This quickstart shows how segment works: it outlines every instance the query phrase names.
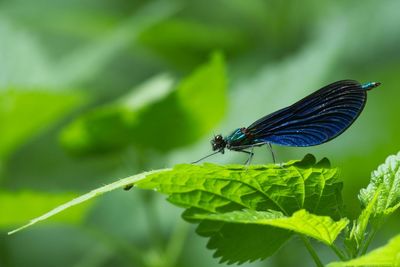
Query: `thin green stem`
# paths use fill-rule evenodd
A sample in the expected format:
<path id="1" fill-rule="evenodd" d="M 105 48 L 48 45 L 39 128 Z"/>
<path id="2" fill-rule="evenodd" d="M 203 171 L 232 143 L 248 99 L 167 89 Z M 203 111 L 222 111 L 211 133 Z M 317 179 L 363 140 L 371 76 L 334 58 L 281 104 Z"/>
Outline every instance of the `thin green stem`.
<path id="1" fill-rule="evenodd" d="M 177 224 L 170 238 L 166 247 L 164 256 L 165 260 L 164 259 L 165 264 L 164 267 L 172 267 L 177 265 L 177 262 L 182 251 L 184 247 L 185 241 L 188 233 L 189 225 L 187 222 L 180 220 Z"/>
<path id="2" fill-rule="evenodd" d="M 143 201 L 145 204 L 145 214 L 148 226 L 149 226 L 149 233 L 151 237 L 153 243 L 158 255 L 162 254 L 164 249 L 164 245 L 163 234 L 161 230 L 160 220 L 159 220 L 156 208 L 155 201 L 155 195 L 150 192 L 142 192 L 141 196 Z"/>
<path id="3" fill-rule="evenodd" d="M 375 236 L 377 232 L 377 227 L 373 227 L 371 233 L 369 234 L 367 239 L 364 244 L 363 248 L 361 252 L 361 255 L 365 255 L 367 251 L 370 244 Z"/>
<path id="4" fill-rule="evenodd" d="M 343 261 L 347 260 L 345 254 L 334 244 L 333 243 L 330 247 L 339 258 Z"/>
<path id="5" fill-rule="evenodd" d="M 314 249 L 311 244 L 307 237 L 300 235 L 300 236 L 308 251 L 312 257 L 317 267 L 322 267 L 324 266 L 321 261 L 319 257 Z"/>

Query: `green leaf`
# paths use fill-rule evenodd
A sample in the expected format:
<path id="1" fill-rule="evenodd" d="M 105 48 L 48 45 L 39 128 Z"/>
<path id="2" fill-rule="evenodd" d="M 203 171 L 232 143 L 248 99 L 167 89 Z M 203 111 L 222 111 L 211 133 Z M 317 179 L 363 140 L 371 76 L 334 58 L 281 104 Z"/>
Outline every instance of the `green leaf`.
<path id="1" fill-rule="evenodd" d="M 329 215 L 336 217 L 340 215 L 341 206 L 340 195 L 341 184 L 336 181 L 338 169 L 329 167 L 326 160 L 316 163 L 314 156 L 308 155 L 301 161 L 291 161 L 281 165 L 274 164 L 245 166 L 241 165 L 230 165 L 224 166 L 212 164 L 195 165 L 191 164 L 176 165 L 173 169 L 160 170 L 136 175 L 97 189 L 57 208 L 44 215 L 37 218 L 16 231 L 32 225 L 74 205 L 78 204 L 106 192 L 119 188 L 128 188 L 132 185 L 145 189 L 155 190 L 168 195 L 168 200 L 174 204 L 186 208 L 184 219 L 199 223 L 199 219 L 212 213 L 223 216 L 237 215 L 241 213 L 220 214 L 247 209 L 249 213 L 253 212 L 257 215 L 266 217 L 271 219 L 271 223 L 266 225 L 250 224 L 243 221 L 233 223 L 222 220 L 218 221 L 202 220 L 197 230 L 200 235 L 210 237 L 208 248 L 216 249 L 215 256 L 230 263 L 250 261 L 265 258 L 271 255 L 292 235 L 292 231 L 309 235 L 330 245 L 348 221 L 343 219 L 336 223 L 327 217 L 322 217 L 316 215 Z M 305 211 L 295 212 L 304 209 L 315 214 L 311 215 Z M 306 220 L 309 225 L 305 225 L 301 220 Z M 319 226 L 329 228 L 321 230 Z M 243 219 L 251 220 L 247 217 Z"/>
<path id="2" fill-rule="evenodd" d="M 348 220 L 344 218 L 336 222 L 327 216 L 320 216 L 312 214 L 304 210 L 295 211 L 291 217 L 284 216 L 281 212 L 271 211 L 264 211 L 245 210 L 241 211 L 236 211 L 219 214 L 199 214 L 192 217 L 194 219 L 217 221 L 231 223 L 260 225 L 267 226 L 271 226 L 291 231 L 311 237 L 328 245 L 332 245 L 340 233 L 348 224 Z"/>
<path id="3" fill-rule="evenodd" d="M 201 66 L 190 75 L 184 79 L 174 88 L 174 80 L 168 76 L 158 76 L 139 87 L 131 94 L 127 96 L 127 100 L 121 100 L 90 111 L 79 118 L 63 130 L 61 137 L 62 144 L 69 150 L 78 154 L 87 154 L 99 151 L 112 151 L 131 145 L 139 149 L 153 149 L 161 151 L 167 151 L 193 142 L 205 134 L 222 119 L 226 106 L 226 77 L 224 63 L 221 55 L 215 54 L 209 62 Z M 161 130 L 163 138 L 159 138 Z"/>
<path id="4" fill-rule="evenodd" d="M 0 119 L 1 123 L 0 140 L 0 160 L 5 158 L 14 150 L 28 139 L 63 116 L 73 108 L 81 103 L 82 98 L 79 94 L 75 93 L 40 91 L 26 91 L 9 90 L 0 92 Z"/>
<path id="5" fill-rule="evenodd" d="M 77 195 L 73 193 L 57 193 L 59 194 L 27 191 L 16 192 L 0 191 L 0 228 L 8 228 L 25 222 L 29 219 L 36 215 L 46 211 L 53 207 L 65 202 Z M 51 221 L 56 222 L 79 223 L 90 206 L 88 205 L 82 205 L 74 209 L 73 208 L 69 214 L 62 214 L 56 217 Z"/>
<path id="6" fill-rule="evenodd" d="M 329 264 L 328 267 L 341 267 L 372 266 L 379 266 L 383 267 L 400 266 L 400 235 L 398 235 L 391 239 L 388 244 L 382 247 L 376 249 L 363 256 L 349 261 L 343 262 L 334 262 Z"/>
<path id="7" fill-rule="evenodd" d="M 295 233 L 309 236 L 331 246 L 341 231 L 345 228 L 348 223 L 348 219 L 342 219 L 337 222 L 333 221 L 330 217 L 313 215 L 304 210 L 296 211 L 291 217 L 285 216 L 280 212 L 274 211 L 265 211 L 243 210 L 224 213 L 214 214 L 200 214 L 186 215 L 185 218 L 192 220 L 202 220 L 197 230 L 197 233 L 210 239 L 207 246 L 210 249 L 216 249 L 214 257 L 221 257 L 221 262 L 234 263 L 240 264 L 246 261 L 252 261 L 266 258 L 272 255 Z"/>
<path id="8" fill-rule="evenodd" d="M 353 221 L 353 225 L 349 234 L 345 241 L 346 246 L 350 252 L 353 257 L 359 254 L 359 250 L 360 250 L 366 235 L 366 232 L 370 218 L 374 210 L 373 210 L 378 198 L 380 190 L 377 190 L 374 197 L 362 211 L 359 217 L 356 221 Z"/>
<path id="9" fill-rule="evenodd" d="M 158 170 L 147 172 L 142 173 L 122 179 L 107 185 L 98 188 L 89 192 L 61 205 L 38 217 L 31 220 L 25 225 L 8 233 L 10 235 L 22 230 L 35 224 L 41 221 L 43 221 L 67 209 L 87 201 L 108 192 L 121 188 L 127 188 L 127 186 L 130 186 L 140 180 L 153 173 L 158 172 L 168 171 L 170 169 L 166 169 L 162 170 Z"/>
<path id="10" fill-rule="evenodd" d="M 300 209 L 304 209 L 320 215 L 329 215 L 333 217 L 340 217 L 341 199 L 340 194 L 341 184 L 336 182 L 337 174 L 337 169 L 328 167 L 322 167 L 318 164 L 326 165 L 326 161 L 316 164 L 314 156 L 308 155 L 301 161 L 291 161 L 282 165 L 256 165 L 245 167 L 241 165 L 231 165 L 221 166 L 213 164 L 207 164 L 196 166 L 186 164 L 177 166 L 171 171 L 152 175 L 147 179 L 138 182 L 137 187 L 156 190 L 168 195 L 168 200 L 174 204 L 186 208 L 184 218 L 192 222 L 195 216 L 206 216 L 210 213 L 218 213 L 218 214 L 246 209 L 256 211 L 277 210 L 288 216 Z M 289 231 L 266 226 L 240 224 L 210 221 L 201 221 L 197 231 L 200 235 L 210 238 L 207 247 L 216 250 L 214 257 L 221 257 L 221 261 L 231 263 L 241 263 L 269 257 L 293 234 Z"/>
<path id="11" fill-rule="evenodd" d="M 223 56 L 219 53 L 214 53 L 208 63 L 199 67 L 189 76 L 181 81 L 176 91 L 178 103 L 185 112 L 186 116 L 190 118 L 191 122 L 192 135 L 196 137 L 200 137 L 205 134 L 223 119 L 227 106 L 226 95 L 227 81 Z"/>
<path id="12" fill-rule="evenodd" d="M 221 210 L 225 212 L 246 208 L 254 210 L 262 210 L 266 211 L 270 209 L 280 210 L 287 215 L 303 208 L 320 215 L 337 215 L 342 206 L 342 202 L 336 202 L 339 198 L 340 191 L 335 191 L 337 195 L 334 199 L 331 195 L 331 188 L 337 188 L 337 176 L 338 170 L 334 168 L 319 168 L 312 156 L 306 158 L 302 161 L 293 161 L 280 165 L 271 164 L 246 166 L 240 165 L 230 165 L 224 166 L 206 163 L 202 165 L 183 164 L 177 165 L 173 168 L 138 174 L 99 188 L 79 198 L 81 200 L 72 202 L 76 204 L 98 195 L 127 185 L 134 184 L 140 188 L 155 190 L 169 195 L 169 200 L 176 204 L 186 207 L 200 208 L 207 213 Z M 320 203 L 325 203 L 329 200 L 335 202 L 330 205 L 319 207 Z M 315 185 L 317 180 L 324 186 Z M 63 208 L 67 208 L 71 205 L 65 204 Z M 319 196 L 316 201 L 315 195 Z"/>
<path id="13" fill-rule="evenodd" d="M 148 179 L 141 181 L 137 184 L 140 188 L 153 189 L 169 195 L 169 200 L 174 204 L 188 208 L 200 209 L 207 213 L 212 212 L 225 212 L 242 209 L 261 210 L 277 210 L 289 215 L 298 210 L 303 208 L 313 213 L 321 215 L 327 215 L 338 218 L 342 207 L 340 194 L 341 184 L 336 181 L 338 173 L 337 168 L 322 168 L 315 164 L 315 158 L 311 157 L 312 162 L 308 162 L 308 166 L 302 161 L 291 161 L 282 165 L 271 164 L 267 165 L 254 165 L 246 167 L 242 165 L 228 165 L 224 166 L 206 163 L 202 165 L 181 164 L 176 166 L 171 171 L 152 175 Z"/>
<path id="14" fill-rule="evenodd" d="M 364 189 L 360 189 L 359 197 L 361 204 L 364 208 L 358 219 L 354 221 L 351 230 L 345 240 L 345 244 L 351 255 L 354 257 L 358 255 L 363 245 L 365 252 L 370 242 L 365 242 L 368 244 L 363 244 L 367 235 L 368 227 L 371 223 L 372 231 L 376 231 L 380 226 L 384 219 L 386 217 L 396 210 L 400 205 L 400 191 L 399 187 L 400 183 L 400 173 L 399 169 L 400 163 L 400 152 L 399 154 L 390 156 L 386 159 L 385 163 L 379 166 L 377 170 L 372 173 L 370 184 Z"/>
<path id="15" fill-rule="evenodd" d="M 134 129 L 136 124 L 140 124 L 140 116 L 148 107 L 161 101 L 172 92 L 174 81 L 170 75 L 162 74 L 152 78 L 139 86 L 128 95 L 118 100 L 111 104 L 97 108 L 85 114 L 77 119 L 69 125 L 61 132 L 60 139 L 62 144 L 71 151 L 77 153 L 81 153 L 112 150 L 118 148 L 128 145 L 132 140 L 131 134 Z"/>
<path id="16" fill-rule="evenodd" d="M 384 164 L 380 165 L 372 174 L 370 184 L 364 189 L 360 190 L 359 198 L 361 203 L 365 208 L 376 197 L 378 197 L 372 209 L 372 215 L 375 217 L 386 217 L 400 207 L 400 152 L 396 155 L 392 155 L 387 158 Z"/>
<path id="17" fill-rule="evenodd" d="M 209 238 L 207 245 L 207 248 L 215 251 L 213 255 L 216 258 L 220 258 L 220 262 L 225 262 L 229 264 L 241 264 L 247 261 L 251 262 L 257 260 L 261 260 L 271 256 L 294 234 L 289 231 L 273 227 L 253 224 L 247 224 L 229 223 L 209 221 L 202 221 L 199 225 L 196 231 L 199 235 Z"/>

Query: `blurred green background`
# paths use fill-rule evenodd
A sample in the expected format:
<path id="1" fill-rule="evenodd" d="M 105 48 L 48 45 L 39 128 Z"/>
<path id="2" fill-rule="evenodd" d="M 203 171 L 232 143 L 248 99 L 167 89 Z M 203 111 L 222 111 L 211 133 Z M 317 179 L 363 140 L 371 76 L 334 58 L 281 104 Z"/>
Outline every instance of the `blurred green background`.
<path id="1" fill-rule="evenodd" d="M 89 203 L 71 209 L 44 223 L 12 236 L 6 236 L 7 231 L 76 196 L 96 187 L 145 170 L 162 168 L 193 161 L 209 153 L 211 149 L 209 141 L 216 133 L 228 134 L 238 127 L 247 126 L 260 117 L 292 103 L 328 83 L 343 79 L 355 79 L 361 82 L 380 81 L 383 85 L 369 93 L 366 108 L 355 124 L 337 139 L 321 146 L 308 148 L 292 148 L 274 147 L 279 161 L 300 158 L 307 153 L 314 153 L 317 158 L 328 157 L 333 165 L 341 168 L 346 216 L 353 219 L 359 213 L 358 190 L 368 184 L 370 174 L 387 156 L 400 150 L 399 125 L 400 74 L 400 2 L 395 0 L 379 1 L 319 1 L 207 0 L 203 1 L 41 0 L 33 1 L 1 0 L 0 8 L 0 266 L 133 266 L 156 267 L 191 266 L 218 266 L 218 261 L 206 247 L 206 240 L 195 235 L 193 227 L 180 220 L 180 210 L 167 203 L 162 195 L 137 190 L 113 192 Z M 313 266 L 312 261 L 299 240 L 293 239 L 274 256 L 263 262 L 248 263 L 243 266 Z M 397 233 L 400 216 L 396 214 L 385 226 L 371 247 L 383 245 L 389 237 Z M 208 159 L 217 163 L 242 163 L 247 156 L 231 152 Z M 271 162 L 271 156 L 265 148 L 257 148 L 254 163 Z M 335 258 L 331 253 L 321 248 L 320 252 L 325 263 Z"/>

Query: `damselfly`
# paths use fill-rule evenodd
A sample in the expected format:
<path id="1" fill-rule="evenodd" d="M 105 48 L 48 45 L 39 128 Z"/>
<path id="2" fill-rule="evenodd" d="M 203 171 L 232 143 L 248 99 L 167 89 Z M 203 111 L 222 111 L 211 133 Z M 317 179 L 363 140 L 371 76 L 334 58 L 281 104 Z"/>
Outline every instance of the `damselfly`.
<path id="1" fill-rule="evenodd" d="M 343 133 L 357 118 L 363 109 L 367 99 L 367 91 L 368 91 L 382 84 L 378 82 L 371 82 L 363 84 L 353 80 L 342 80 L 328 85 L 311 94 L 292 105 L 261 118 L 247 127 L 238 128 L 229 135 L 225 137 L 219 134 L 215 136 L 211 141 L 213 153 L 193 163 L 196 163 L 208 157 L 218 153 L 224 153 L 226 149 L 245 153 L 249 154 L 249 163 L 253 155 L 253 148 L 258 146 L 267 145 L 272 154 L 273 160 L 275 163 L 275 156 L 272 150 L 272 144 L 284 146 L 303 147 L 318 145 L 329 141 Z"/>

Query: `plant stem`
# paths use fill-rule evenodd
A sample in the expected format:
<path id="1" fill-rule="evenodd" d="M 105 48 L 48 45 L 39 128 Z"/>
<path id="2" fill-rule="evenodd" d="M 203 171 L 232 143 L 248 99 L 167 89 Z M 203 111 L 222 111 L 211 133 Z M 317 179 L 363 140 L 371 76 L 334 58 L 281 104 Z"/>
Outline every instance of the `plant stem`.
<path id="1" fill-rule="evenodd" d="M 300 235 L 300 236 L 308 251 L 312 257 L 317 267 L 322 267 L 324 266 L 321 261 L 319 257 L 314 249 L 311 244 L 307 237 L 303 236 L 305 235 Z"/>
<path id="2" fill-rule="evenodd" d="M 187 222 L 180 220 L 177 224 L 172 234 L 166 247 L 164 257 L 165 267 L 172 267 L 177 265 L 177 262 L 182 251 L 184 247 L 185 241 L 188 233 L 189 225 Z"/>
<path id="3" fill-rule="evenodd" d="M 158 254 L 159 255 L 163 254 L 164 246 L 163 233 L 162 233 L 160 225 L 155 203 L 155 198 L 154 194 L 151 193 L 153 192 L 143 192 L 143 194 L 141 194 L 142 199 L 145 204 L 145 214 L 149 228 L 149 233 L 151 237 L 153 244 L 154 247 Z"/>
<path id="4" fill-rule="evenodd" d="M 367 239 L 365 243 L 364 244 L 363 248 L 361 252 L 361 255 L 365 255 L 371 242 L 375 236 L 375 235 L 377 232 L 377 227 L 373 227 L 371 233 L 369 234 Z"/>
<path id="5" fill-rule="evenodd" d="M 342 251 L 334 244 L 333 243 L 330 247 L 341 260 L 344 261 L 346 260 L 346 257 Z"/>

